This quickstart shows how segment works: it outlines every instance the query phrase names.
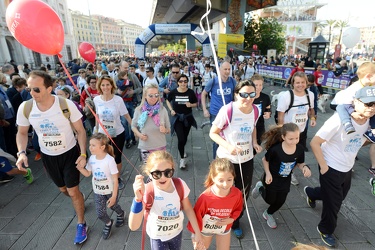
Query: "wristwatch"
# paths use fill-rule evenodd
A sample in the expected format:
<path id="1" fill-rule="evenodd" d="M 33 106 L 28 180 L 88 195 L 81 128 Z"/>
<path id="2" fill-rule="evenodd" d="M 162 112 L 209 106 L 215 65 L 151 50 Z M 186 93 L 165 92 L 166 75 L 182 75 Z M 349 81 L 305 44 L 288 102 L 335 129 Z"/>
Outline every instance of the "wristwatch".
<path id="1" fill-rule="evenodd" d="M 26 151 L 24 150 L 20 150 L 22 151 L 17 152 L 17 157 L 18 157 L 22 154 L 26 154 Z"/>

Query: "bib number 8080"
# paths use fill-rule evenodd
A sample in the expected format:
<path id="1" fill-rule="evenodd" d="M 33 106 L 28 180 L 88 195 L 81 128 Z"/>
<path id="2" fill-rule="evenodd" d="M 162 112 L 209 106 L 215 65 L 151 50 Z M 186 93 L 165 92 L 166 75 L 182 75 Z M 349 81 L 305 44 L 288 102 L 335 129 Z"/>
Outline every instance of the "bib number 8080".
<path id="1" fill-rule="evenodd" d="M 158 231 L 170 231 L 178 228 L 179 224 L 177 222 L 176 224 L 167 226 L 164 226 L 158 225 Z"/>

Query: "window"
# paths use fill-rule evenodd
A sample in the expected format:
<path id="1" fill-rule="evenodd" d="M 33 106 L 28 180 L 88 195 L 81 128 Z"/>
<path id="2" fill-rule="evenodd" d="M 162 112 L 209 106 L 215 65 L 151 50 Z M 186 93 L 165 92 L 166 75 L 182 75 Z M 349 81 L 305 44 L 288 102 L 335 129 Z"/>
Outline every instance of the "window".
<path id="1" fill-rule="evenodd" d="M 69 61 L 73 60 L 72 59 L 72 53 L 71 48 L 68 44 L 66 47 L 68 58 Z"/>

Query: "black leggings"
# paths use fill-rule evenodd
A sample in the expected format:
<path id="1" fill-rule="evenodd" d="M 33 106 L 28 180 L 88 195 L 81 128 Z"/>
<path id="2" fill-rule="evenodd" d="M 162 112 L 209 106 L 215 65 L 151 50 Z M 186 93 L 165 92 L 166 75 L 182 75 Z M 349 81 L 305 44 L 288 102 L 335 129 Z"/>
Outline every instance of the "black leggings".
<path id="1" fill-rule="evenodd" d="M 248 199 L 252 182 L 253 172 L 254 167 L 253 164 L 254 164 L 253 159 L 250 160 L 241 164 L 243 179 L 245 187 L 243 187 L 242 182 L 241 172 L 240 169 L 239 164 L 232 164 L 234 165 L 236 177 L 235 178 L 235 187 L 242 191 L 242 197 L 244 191 L 246 199 L 244 202 L 243 210 L 242 210 L 240 215 L 233 223 L 232 228 L 234 229 L 239 228 L 240 223 L 239 221 L 243 214 L 245 209 L 245 204 L 247 199 Z"/>
<path id="2" fill-rule="evenodd" d="M 174 128 L 177 135 L 178 141 L 178 148 L 180 155 L 181 158 L 184 158 L 184 148 L 187 142 L 187 140 L 191 127 L 191 125 L 188 125 L 187 127 L 183 124 L 185 123 L 178 120 L 177 120 L 174 125 Z"/>
<path id="3" fill-rule="evenodd" d="M 280 209 L 285 202 L 288 194 L 288 192 L 280 192 L 261 187 L 260 190 L 260 192 L 262 196 L 266 203 L 270 205 L 268 209 L 267 208 L 267 213 L 272 215 L 273 214 Z"/>

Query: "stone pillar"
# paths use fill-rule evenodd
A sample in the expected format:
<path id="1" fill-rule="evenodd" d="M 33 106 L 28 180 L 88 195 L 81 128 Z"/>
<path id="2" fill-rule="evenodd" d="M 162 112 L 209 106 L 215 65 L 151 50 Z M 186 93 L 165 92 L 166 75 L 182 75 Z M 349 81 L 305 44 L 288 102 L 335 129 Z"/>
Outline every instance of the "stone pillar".
<path id="1" fill-rule="evenodd" d="M 7 43 L 4 35 L 3 33 L 0 37 L 0 50 L 2 57 L 2 61 L 0 63 L 3 64 L 6 62 L 9 62 L 11 59 L 10 52 L 9 54 Z"/>
<path id="2" fill-rule="evenodd" d="M 196 41 L 194 37 L 191 35 L 187 35 L 186 41 L 187 43 L 187 50 L 194 50 L 194 51 L 196 50 L 196 46 L 195 45 Z"/>

